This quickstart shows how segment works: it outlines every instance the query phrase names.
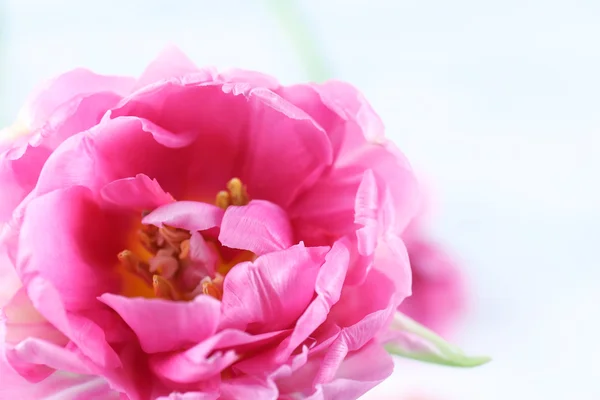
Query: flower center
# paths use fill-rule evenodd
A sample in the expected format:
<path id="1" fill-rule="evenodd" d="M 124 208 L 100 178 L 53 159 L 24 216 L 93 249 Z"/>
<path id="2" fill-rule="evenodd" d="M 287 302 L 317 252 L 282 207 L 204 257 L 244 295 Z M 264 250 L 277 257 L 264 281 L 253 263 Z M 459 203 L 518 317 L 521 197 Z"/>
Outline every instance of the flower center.
<path id="1" fill-rule="evenodd" d="M 244 261 L 253 261 L 256 257 L 253 252 L 224 248 L 214 236 L 205 234 L 198 246 L 202 246 L 203 260 L 191 259 L 191 247 L 192 232 L 163 224 L 160 228 L 153 225 L 142 225 L 129 249 L 121 251 L 117 256 L 123 273 L 123 294 L 129 297 L 161 298 L 178 301 L 191 300 L 200 294 L 209 295 L 218 299 L 222 299 L 224 276 L 237 264 Z M 250 201 L 245 185 L 236 177 L 227 182 L 227 190 L 220 191 L 216 197 L 215 204 L 224 209 L 231 205 L 246 205 Z M 212 275 L 206 271 L 216 271 Z M 144 212 L 142 217 L 150 213 Z"/>

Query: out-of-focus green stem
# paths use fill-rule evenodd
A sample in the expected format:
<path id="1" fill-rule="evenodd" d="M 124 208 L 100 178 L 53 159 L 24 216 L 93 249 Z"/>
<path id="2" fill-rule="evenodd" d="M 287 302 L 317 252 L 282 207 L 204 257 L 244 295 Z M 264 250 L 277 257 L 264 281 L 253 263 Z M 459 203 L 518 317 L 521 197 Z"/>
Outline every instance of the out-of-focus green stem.
<path id="1" fill-rule="evenodd" d="M 403 357 L 436 364 L 458 367 L 475 367 L 488 363 L 491 359 L 486 356 L 467 356 L 457 347 L 447 342 L 442 338 L 430 330 L 400 312 L 396 312 L 394 319 L 391 325 L 391 330 L 404 334 L 404 346 L 397 343 L 390 343 L 385 346 L 387 351 L 392 354 Z M 409 346 L 405 346 L 408 342 Z"/>
<path id="2" fill-rule="evenodd" d="M 266 0 L 268 7 L 278 21 L 282 29 L 287 35 L 289 40 L 294 47 L 304 67 L 309 80 L 316 82 L 322 82 L 330 78 L 329 70 L 323 54 L 316 37 L 310 29 L 303 16 L 299 6 L 295 0 Z"/>

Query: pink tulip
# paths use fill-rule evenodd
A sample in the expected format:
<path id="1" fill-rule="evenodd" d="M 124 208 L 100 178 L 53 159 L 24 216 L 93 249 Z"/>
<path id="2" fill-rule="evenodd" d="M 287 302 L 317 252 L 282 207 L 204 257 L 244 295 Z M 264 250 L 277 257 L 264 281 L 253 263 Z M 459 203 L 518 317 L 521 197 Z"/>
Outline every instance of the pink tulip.
<path id="1" fill-rule="evenodd" d="M 389 327 L 396 309 L 411 290 L 411 272 L 401 235 L 417 210 L 417 184 L 407 161 L 383 135 L 382 123 L 362 96 L 350 85 L 339 82 L 284 87 L 263 74 L 238 70 L 224 73 L 198 68 L 173 49 L 151 64 L 139 79 L 102 76 L 79 69 L 56 78 L 34 96 L 0 145 L 1 228 L 0 289 L 2 360 L 1 398 L 122 399 L 355 399 L 388 377 L 394 364 L 378 339 Z"/>

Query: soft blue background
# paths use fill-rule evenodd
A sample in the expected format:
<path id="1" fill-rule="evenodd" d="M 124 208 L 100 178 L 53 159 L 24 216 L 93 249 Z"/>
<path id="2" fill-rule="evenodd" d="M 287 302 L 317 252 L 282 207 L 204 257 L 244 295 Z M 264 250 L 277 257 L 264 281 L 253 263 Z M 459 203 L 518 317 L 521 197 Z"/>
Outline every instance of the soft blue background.
<path id="1" fill-rule="evenodd" d="M 600 260 L 600 47 L 600 1 L 506 0 L 502 1 L 312 0 L 302 2 L 302 8 L 336 77 L 350 81 L 362 89 L 386 122 L 388 135 L 396 141 L 435 190 L 438 198 L 434 234 L 446 241 L 462 259 L 469 273 L 474 294 L 472 310 L 456 340 L 471 352 L 492 354 L 495 362 L 477 370 L 458 370 L 399 362 L 394 376 L 366 399 L 396 398 L 414 390 L 441 395 L 439 400 L 522 399 L 600 399 Z M 305 79 L 304 70 L 263 2 L 231 1 L 144 1 L 8 0 L 4 7 L 0 116 L 5 123 L 13 118 L 29 90 L 42 79 L 80 64 L 105 73 L 137 74 L 165 44 L 176 43 L 199 64 L 246 67 L 270 72 L 286 83 Z"/>

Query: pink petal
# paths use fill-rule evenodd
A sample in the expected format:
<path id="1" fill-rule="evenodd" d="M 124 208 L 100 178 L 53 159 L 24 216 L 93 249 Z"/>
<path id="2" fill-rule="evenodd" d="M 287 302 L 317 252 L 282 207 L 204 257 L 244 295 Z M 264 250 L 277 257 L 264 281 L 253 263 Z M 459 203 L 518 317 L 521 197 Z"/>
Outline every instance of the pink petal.
<path id="1" fill-rule="evenodd" d="M 321 399 L 334 400 L 348 400 L 357 399 L 390 376 L 393 371 L 394 365 L 392 358 L 379 344 L 372 342 L 357 352 L 352 354 L 344 360 L 332 381 L 317 386 L 317 391 L 306 399 L 315 400 Z"/>
<path id="2" fill-rule="evenodd" d="M 285 211 L 275 204 L 261 200 L 254 200 L 245 206 L 229 206 L 224 215 L 219 236 L 219 240 L 223 245 L 231 248 L 247 250 L 259 255 L 291 247 L 294 241 L 291 227 Z"/>
<path id="3" fill-rule="evenodd" d="M 165 79 L 168 79 L 194 73 L 199 71 L 198 67 L 180 50 L 173 46 L 171 46 L 164 49 L 153 62 L 152 61 L 136 82 L 136 88 L 143 88 L 144 86 L 152 84 Z"/>
<path id="4" fill-rule="evenodd" d="M 395 288 L 394 284 L 385 274 L 373 268 L 363 284 L 359 286 L 345 287 L 339 302 L 332 308 L 328 321 L 337 325 L 342 328 L 340 333 L 328 349 L 321 364 L 320 370 L 316 378 L 316 382 L 329 382 L 333 377 L 346 356 L 350 352 L 358 350 L 388 327 L 398 302 L 394 300 Z"/>
<path id="5" fill-rule="evenodd" d="M 254 400 L 269 400 L 278 399 L 278 390 L 276 385 L 272 382 L 248 376 L 243 376 L 245 377 L 236 378 L 223 381 L 221 385 L 221 400 L 253 399 Z"/>
<path id="6" fill-rule="evenodd" d="M 149 225 L 162 226 L 162 224 L 166 224 L 170 226 L 183 229 L 194 232 L 208 229 L 219 226 L 223 217 L 224 211 L 220 208 L 214 205 L 202 202 L 184 201 L 180 201 L 166 204 L 156 209 L 142 219 L 142 223 Z"/>
<path id="7" fill-rule="evenodd" d="M 58 291 L 50 282 L 39 276 L 34 276 L 29 282 L 27 287 L 29 297 L 35 309 L 55 327 L 73 342 L 84 355 L 88 357 L 100 367 L 115 368 L 120 366 L 120 361 L 113 349 L 107 342 L 104 332 L 100 327 L 89 319 L 66 310 Z"/>
<path id="8" fill-rule="evenodd" d="M 219 393 L 190 392 L 184 393 L 172 393 L 168 396 L 162 396 L 156 399 L 158 400 L 216 400 L 220 399 Z"/>
<path id="9" fill-rule="evenodd" d="M 380 205 L 376 180 L 372 170 L 367 170 L 364 174 L 355 199 L 355 213 L 354 222 L 362 227 L 357 231 L 358 243 L 358 250 L 361 255 L 371 255 L 374 251 L 380 234 L 383 229 L 379 223 L 379 213 Z"/>
<path id="10" fill-rule="evenodd" d="M 221 322 L 220 329 L 233 328 L 255 332 L 264 332 L 289 328 L 297 319 L 310 303 L 314 294 L 315 283 L 319 269 L 323 263 L 327 248 L 307 248 L 302 245 L 297 245 L 286 250 L 270 253 L 259 257 L 252 263 L 248 262 L 239 264 L 229 272 L 225 280 L 222 303 L 223 318 Z"/>
<path id="11" fill-rule="evenodd" d="M 45 379 L 57 370 L 67 371 L 72 373 L 83 374 L 90 374 L 91 371 L 86 364 L 89 361 L 75 352 L 40 339 L 34 338 L 27 338 L 15 346 L 3 350 L 8 364 L 23 377 L 32 383 L 36 383 Z"/>
<path id="12" fill-rule="evenodd" d="M 9 150 L 0 151 L 0 186 L 3 190 L 0 194 L 0 225 L 9 220 L 11 215 L 17 206 L 33 188 L 37 181 L 41 169 L 44 163 L 50 154 L 50 150 L 43 148 L 26 148 L 23 152 L 17 159 L 13 160 L 10 155 Z"/>
<path id="13" fill-rule="evenodd" d="M 198 156 L 195 149 L 189 145 L 196 139 L 196 133 L 181 135 L 173 134 L 148 121 L 132 117 L 105 120 L 84 134 L 75 135 L 67 140 L 49 157 L 42 170 L 35 191 L 38 196 L 54 190 L 79 185 L 91 188 L 95 194 L 108 184 L 116 180 L 130 178 L 139 174 L 143 174 L 157 181 L 164 190 L 178 199 L 184 199 L 187 191 L 193 193 L 197 188 L 189 182 L 202 182 L 197 176 L 182 177 L 182 171 L 189 171 L 191 160 Z M 216 192 L 211 192 L 209 196 L 214 197 Z"/>
<path id="14" fill-rule="evenodd" d="M 110 183 L 102 188 L 101 193 L 103 200 L 124 208 L 138 210 L 151 210 L 174 201 L 173 197 L 162 189 L 159 183 L 155 180 L 150 179 L 147 175 L 139 174 L 132 178 L 126 178 L 117 180 Z"/>
<path id="15" fill-rule="evenodd" d="M 356 232 L 356 238 L 351 240 L 355 242 L 358 253 L 354 255 L 350 270 L 348 274 L 347 285 L 356 285 L 363 281 L 373 266 L 385 272 L 397 286 L 397 297 L 399 302 L 410 294 L 411 276 L 408 258 L 404 244 L 395 232 L 395 216 L 393 200 L 387 187 L 379 181 L 371 170 L 367 170 L 364 175 L 356 197 L 355 208 L 355 222 L 359 228 Z"/>
<path id="16" fill-rule="evenodd" d="M 17 261 L 18 271 L 26 286 L 30 278 L 39 275 L 50 282 L 59 291 L 61 300 L 69 310 L 77 310 L 86 309 L 98 304 L 96 298 L 105 292 L 118 292 L 120 281 L 116 276 L 113 266 L 117 265 L 116 256 L 126 245 L 126 238 L 117 236 L 127 234 L 127 227 L 119 214 L 112 215 L 100 209 L 95 203 L 89 190 L 82 187 L 73 187 L 69 189 L 55 191 L 34 199 L 28 206 L 21 230 Z"/>
<path id="17" fill-rule="evenodd" d="M 152 370 L 158 375 L 170 381 L 180 383 L 193 383 L 217 375 L 224 369 L 236 361 L 241 353 L 251 351 L 270 344 L 288 332 L 271 332 L 260 335 L 250 335 L 242 331 L 226 330 L 218 333 L 188 350 L 171 354 L 153 355 L 149 360 Z"/>
<path id="18" fill-rule="evenodd" d="M 150 90 L 137 93 L 121 106 L 112 112 L 112 118 L 126 115 L 140 117 L 151 121 L 169 131 L 179 134 L 197 131 L 198 139 L 193 154 L 194 161 L 185 170 L 205 183 L 207 191 L 213 196 L 222 189 L 228 180 L 237 176 L 246 184 L 252 197 L 268 200 L 285 207 L 303 189 L 312 185 L 326 166 L 331 163 L 331 147 L 325 133 L 307 114 L 267 89 L 257 88 L 244 84 L 227 84 L 188 79 L 184 81 L 171 80 Z M 295 160 L 292 167 L 288 160 Z M 268 170 L 268 179 L 264 178 Z"/>
<path id="19" fill-rule="evenodd" d="M 98 75 L 88 70 L 82 69 L 76 69 L 59 76 L 53 80 L 46 83 L 31 97 L 29 102 L 22 111 L 30 129 L 35 130 L 47 123 L 54 111 L 60 106 L 79 96 L 103 92 L 114 93 L 121 97 L 127 95 L 131 90 L 135 81 L 133 78 L 125 77 L 106 76 Z"/>
<path id="20" fill-rule="evenodd" d="M 63 346 L 67 344 L 68 339 L 42 316 L 34 307 L 27 294 L 26 288 L 21 288 L 0 311 L 3 315 L 5 328 L 4 344 L 15 345 L 29 337 L 33 337 Z"/>
<path id="21" fill-rule="evenodd" d="M 2 249 L 2 245 L 0 245 L 0 310 L 4 307 L 21 287 L 21 282 L 15 269 L 5 250 Z"/>
<path id="22" fill-rule="evenodd" d="M 0 385 L 0 399 L 7 399 L 33 400 L 48 399 L 58 399 L 81 400 L 95 399 L 112 400 L 118 400 L 120 395 L 116 392 L 111 390 L 106 381 L 100 377 L 85 375 L 78 375 L 62 372 L 56 372 L 41 382 L 33 384 L 19 375 L 0 357 L 0 375 L 2 378 L 2 385 Z"/>
<path id="23" fill-rule="evenodd" d="M 315 289 L 317 296 L 298 319 L 296 325 L 292 334 L 282 342 L 278 349 L 279 362 L 281 362 L 289 357 L 293 351 L 317 329 L 326 319 L 333 305 L 339 301 L 349 261 L 349 252 L 346 241 L 343 240 L 336 242 L 325 258 L 325 262 L 318 272 Z"/>
<path id="24" fill-rule="evenodd" d="M 218 254 L 214 247 L 210 246 L 205 240 L 201 233 L 195 232 L 191 234 L 190 243 L 190 253 L 189 257 L 192 263 L 183 270 L 181 280 L 186 290 L 193 291 L 201 280 L 207 275 L 214 277 L 215 275 L 218 262 Z"/>
<path id="25" fill-rule="evenodd" d="M 331 82 L 321 85 L 301 85 L 284 88 L 278 91 L 282 96 L 307 112 L 325 129 L 331 141 L 334 152 L 334 163 L 311 189 L 298 198 L 289 211 L 292 220 L 302 234 L 301 238 L 311 244 L 323 244 L 354 230 L 354 196 L 358 188 L 365 170 L 370 169 L 385 182 L 394 182 L 391 190 L 396 217 L 394 230 L 400 232 L 412 217 L 417 208 L 418 194 L 416 181 L 408 162 L 383 136 L 383 127 L 379 118 L 360 94 L 349 85 L 339 82 Z"/>
<path id="26" fill-rule="evenodd" d="M 232 364 L 238 359 L 238 355 L 233 351 L 228 351 L 224 352 L 216 352 L 211 355 L 207 353 L 199 354 L 194 354 L 194 357 L 176 357 L 157 355 L 150 359 L 150 365 L 154 373 L 162 378 L 175 383 L 192 383 L 208 379 L 220 374 L 226 368 Z"/>
<path id="27" fill-rule="evenodd" d="M 246 356 L 243 360 L 238 361 L 232 368 L 235 373 L 245 374 L 249 376 L 256 376 L 267 377 L 272 380 L 287 378 L 293 375 L 306 364 L 309 354 L 309 349 L 307 345 L 302 345 L 298 354 L 297 348 L 293 349 L 295 354 L 283 354 L 278 348 L 265 351 L 255 354 Z"/>
<path id="28" fill-rule="evenodd" d="M 215 80 L 233 83 L 247 83 L 253 87 L 259 87 L 266 88 L 270 90 L 277 90 L 280 86 L 279 82 L 273 77 L 259 72 L 239 69 L 230 69 L 217 74 Z"/>
<path id="29" fill-rule="evenodd" d="M 116 295 L 104 294 L 99 299 L 112 308 L 120 315 L 136 334 L 144 351 L 148 353 L 166 352 L 176 350 L 202 341 L 214 334 L 219 323 L 220 311 L 220 302 L 209 296 L 199 296 L 191 302 L 176 302 L 159 299 L 128 298 Z"/>
<path id="30" fill-rule="evenodd" d="M 375 268 L 384 273 L 393 282 L 396 287 L 394 296 L 395 301 L 399 304 L 412 294 L 412 278 L 413 276 L 407 251 L 403 241 L 393 233 L 389 233 L 381 238 L 374 255 L 374 264 Z"/>
<path id="31" fill-rule="evenodd" d="M 44 163 L 55 148 L 67 138 L 77 133 L 88 129 L 100 121 L 103 114 L 117 103 L 132 88 L 133 80 L 128 78 L 101 76 L 86 70 L 78 69 L 62 75 L 47 83 L 34 94 L 20 112 L 18 123 L 24 131 L 24 135 L 5 146 L 0 146 L 0 185 L 3 189 L 0 204 L 0 223 L 8 220 L 10 214 L 18 204 L 34 187 Z"/>

